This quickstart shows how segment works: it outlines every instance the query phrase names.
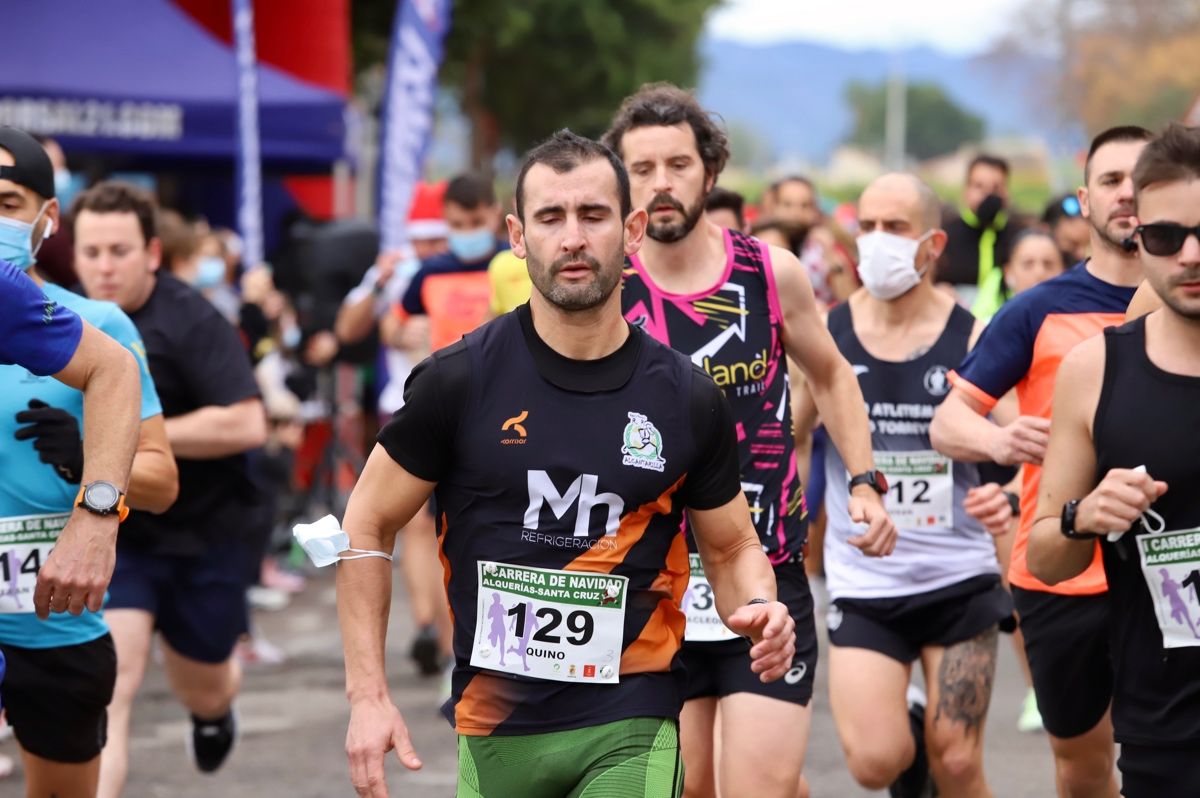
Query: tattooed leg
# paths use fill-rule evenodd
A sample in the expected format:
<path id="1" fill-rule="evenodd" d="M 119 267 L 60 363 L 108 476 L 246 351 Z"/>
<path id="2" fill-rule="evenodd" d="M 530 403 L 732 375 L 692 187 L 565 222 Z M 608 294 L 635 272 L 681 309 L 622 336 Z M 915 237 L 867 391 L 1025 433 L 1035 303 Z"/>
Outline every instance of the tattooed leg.
<path id="1" fill-rule="evenodd" d="M 997 629 L 993 627 L 974 638 L 945 648 L 931 647 L 922 652 L 929 704 L 926 714 L 926 733 L 931 769 L 941 796 L 972 798 L 991 795 L 983 775 L 983 730 L 993 686 L 997 652 Z"/>

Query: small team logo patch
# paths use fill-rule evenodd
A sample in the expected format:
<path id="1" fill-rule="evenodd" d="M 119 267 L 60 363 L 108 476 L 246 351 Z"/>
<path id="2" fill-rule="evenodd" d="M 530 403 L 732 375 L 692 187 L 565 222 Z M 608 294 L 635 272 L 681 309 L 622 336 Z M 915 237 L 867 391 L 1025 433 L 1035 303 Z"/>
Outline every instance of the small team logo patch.
<path id="1" fill-rule="evenodd" d="M 938 364 L 932 367 L 925 373 L 923 382 L 926 389 L 932 396 L 943 396 L 948 393 L 951 387 L 948 378 L 949 369 L 943 365 Z"/>
<path id="2" fill-rule="evenodd" d="M 527 432 L 523 424 L 528 418 L 529 414 L 529 410 L 522 410 L 518 415 L 508 419 L 504 422 L 501 428 L 501 432 L 510 432 L 515 433 L 501 439 L 501 443 L 505 445 L 522 445 L 526 443 L 527 436 Z"/>
<path id="3" fill-rule="evenodd" d="M 624 428 L 622 452 L 624 465 L 660 472 L 664 472 L 665 460 L 662 456 L 662 437 L 654 424 L 649 421 L 645 415 L 633 412 L 627 414 L 630 421 Z"/>

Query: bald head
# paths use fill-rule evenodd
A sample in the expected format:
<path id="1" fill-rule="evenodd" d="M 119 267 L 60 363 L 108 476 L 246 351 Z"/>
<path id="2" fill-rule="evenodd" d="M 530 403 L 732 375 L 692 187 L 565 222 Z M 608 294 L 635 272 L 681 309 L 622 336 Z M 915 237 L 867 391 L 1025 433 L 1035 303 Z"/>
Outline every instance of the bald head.
<path id="1" fill-rule="evenodd" d="M 941 227 L 941 203 L 934 191 L 923 181 L 914 175 L 906 173 L 890 173 L 877 178 L 864 189 L 859 202 L 860 227 L 866 232 L 877 229 L 904 235 L 914 234 L 917 238 L 929 230 Z"/>

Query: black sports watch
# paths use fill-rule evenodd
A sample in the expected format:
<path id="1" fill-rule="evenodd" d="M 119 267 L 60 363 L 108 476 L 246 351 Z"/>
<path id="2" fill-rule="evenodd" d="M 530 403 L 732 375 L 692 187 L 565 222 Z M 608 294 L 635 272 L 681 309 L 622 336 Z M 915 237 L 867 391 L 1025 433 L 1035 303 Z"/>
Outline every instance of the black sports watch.
<path id="1" fill-rule="evenodd" d="M 124 494 L 112 483 L 105 481 L 94 481 L 82 487 L 77 497 L 77 506 L 99 516 L 118 515 L 120 521 L 124 521 L 129 511 L 124 502 Z"/>
<path id="2" fill-rule="evenodd" d="M 881 495 L 887 494 L 889 486 L 883 472 L 876 470 L 871 470 L 852 476 L 849 482 L 849 491 L 860 485 L 868 485 Z"/>
<path id="3" fill-rule="evenodd" d="M 1063 535 L 1068 538 L 1074 540 L 1084 540 L 1097 538 L 1099 536 L 1091 533 L 1081 532 L 1077 531 L 1075 527 L 1076 521 L 1077 508 L 1080 502 L 1078 498 L 1066 502 L 1063 507 L 1060 529 Z"/>

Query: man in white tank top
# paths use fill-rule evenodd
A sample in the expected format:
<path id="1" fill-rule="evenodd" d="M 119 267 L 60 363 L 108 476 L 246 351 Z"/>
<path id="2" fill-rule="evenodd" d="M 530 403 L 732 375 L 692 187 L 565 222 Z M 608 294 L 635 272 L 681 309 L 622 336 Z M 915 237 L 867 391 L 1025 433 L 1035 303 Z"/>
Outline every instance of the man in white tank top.
<path id="1" fill-rule="evenodd" d="M 980 483 L 975 464 L 956 463 L 932 450 L 928 430 L 934 411 L 950 388 L 946 375 L 963 358 L 979 331 L 971 315 L 933 285 L 933 266 L 946 244 L 946 233 L 938 227 L 940 203 L 930 188 L 912 175 L 894 174 L 878 178 L 860 198 L 859 272 L 864 286 L 829 315 L 830 332 L 857 374 L 870 417 L 877 474 L 873 480 L 900 532 L 891 558 L 865 559 L 847 541 L 858 532 L 846 508 L 852 482 L 835 446 L 827 452 L 825 567 L 832 603 L 829 611 L 831 708 L 854 779 L 871 790 L 892 787 L 892 796 L 925 796 L 930 772 L 942 795 L 991 796 L 982 770 L 983 728 L 994 676 L 998 620 L 1011 615 L 1011 599 L 1001 586 L 994 547 L 988 532 L 961 508 L 966 492 Z M 920 660 L 928 692 L 929 718 L 918 704 L 911 711 L 906 697 L 913 661 Z M 795 416 L 797 434 L 809 434 L 817 413 L 810 397 L 801 395 Z"/>

